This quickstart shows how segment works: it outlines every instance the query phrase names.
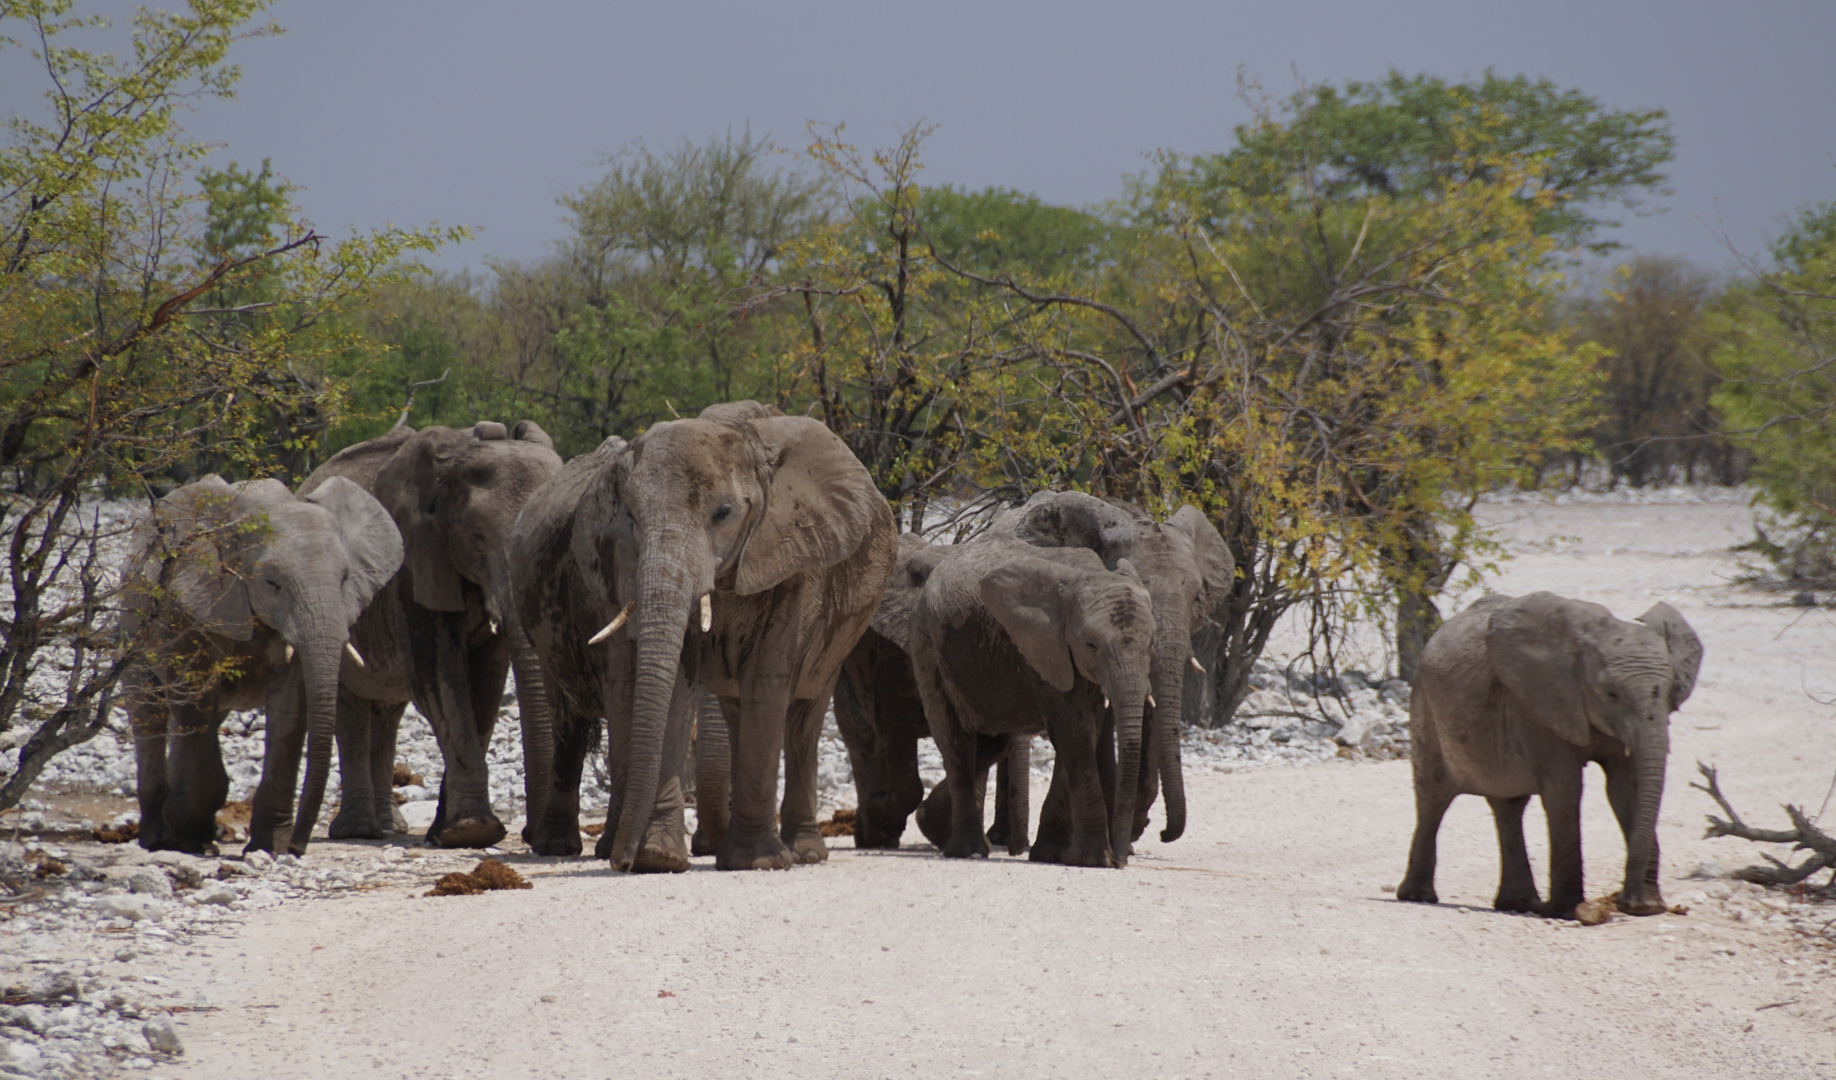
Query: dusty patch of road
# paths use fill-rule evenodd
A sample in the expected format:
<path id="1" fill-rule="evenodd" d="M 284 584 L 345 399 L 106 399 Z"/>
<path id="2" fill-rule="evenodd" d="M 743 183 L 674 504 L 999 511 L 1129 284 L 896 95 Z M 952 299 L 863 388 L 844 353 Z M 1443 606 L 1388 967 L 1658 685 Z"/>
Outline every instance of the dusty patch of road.
<path id="1" fill-rule="evenodd" d="M 590 861 L 514 859 L 534 890 L 432 900 L 389 888 L 258 911 L 233 935 L 187 957 L 173 979 L 206 992 L 222 1011 L 184 1016 L 182 1076 L 642 1077 L 1225 1076 L 1257 1077 L 1836 1076 L 1836 975 L 1831 951 L 1781 921 L 1731 916 L 1740 907 L 1698 898 L 1690 915 L 1620 920 L 1592 929 L 1490 912 L 1498 856 L 1483 800 L 1460 799 L 1441 832 L 1440 906 L 1398 904 L 1384 891 L 1401 877 L 1413 815 L 1407 762 L 1339 763 L 1192 778 L 1187 838 L 1162 846 L 1150 835 L 1126 872 L 1071 870 L 997 857 L 985 863 L 944 862 L 926 847 L 882 854 L 837 847 L 827 865 L 774 874 L 717 874 L 705 863 L 686 875 L 619 878 Z M 1780 801 L 1819 805 L 1836 762 L 1834 711 L 1808 696 L 1836 697 L 1836 626 L 1827 610 L 1792 608 L 1734 585 L 1727 546 L 1748 535 L 1740 506 L 1502 506 L 1485 508 L 1515 553 L 1494 584 L 1513 594 L 1544 588 L 1605 603 L 1627 618 L 1664 598 L 1690 618 L 1708 649 L 1697 694 L 1674 719 L 1670 781 L 1661 822 L 1666 897 L 1686 903 L 1712 883 L 1684 879 L 1700 861 L 1753 862 L 1752 844 L 1698 839 L 1709 800 L 1686 786 L 1698 758 L 1721 765 L 1724 790 L 1752 820 L 1770 822 Z M 1594 774 L 1584 810 L 1590 895 L 1613 889 L 1624 851 Z M 371 857 L 369 846 L 315 842 L 313 860 Z M 1533 806 L 1532 856 L 1540 878 L 1547 867 Z"/>

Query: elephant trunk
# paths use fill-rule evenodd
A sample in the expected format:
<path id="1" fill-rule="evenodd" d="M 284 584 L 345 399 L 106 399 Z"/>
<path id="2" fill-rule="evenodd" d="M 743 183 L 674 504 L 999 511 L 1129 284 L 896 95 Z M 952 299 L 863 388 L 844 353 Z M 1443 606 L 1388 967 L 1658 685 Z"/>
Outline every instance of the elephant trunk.
<path id="1" fill-rule="evenodd" d="M 330 771 L 342 658 L 349 630 L 329 614 L 342 610 L 335 595 L 304 605 L 309 614 L 298 634 L 292 636 L 301 657 L 307 726 L 306 737 L 306 768 L 297 815 L 288 844 L 289 853 L 304 855 L 321 809 Z"/>
<path id="2" fill-rule="evenodd" d="M 1646 727 L 1633 751 L 1636 782 L 1636 809 L 1633 828 L 1629 840 L 1626 872 L 1622 890 L 1622 906 L 1633 914 L 1651 914 L 1662 910 L 1663 904 L 1656 882 L 1658 853 L 1657 818 L 1665 781 L 1668 750 L 1668 727 L 1663 717 L 1656 724 Z"/>
<path id="3" fill-rule="evenodd" d="M 1111 819 L 1111 848 L 1117 868 L 1126 866 L 1133 832 L 1136 795 L 1142 761 L 1143 716 L 1148 688 L 1144 680 L 1126 680 L 1112 699 L 1112 707 L 1115 715 L 1118 753 L 1114 807 Z"/>
<path id="4" fill-rule="evenodd" d="M 1160 782 L 1164 795 L 1166 822 L 1160 834 L 1161 842 L 1172 842 L 1182 836 L 1186 823 L 1186 804 L 1181 765 L 1181 724 L 1186 676 L 1192 654 L 1189 634 L 1168 632 L 1157 644 L 1152 681 L 1155 704 L 1153 708 L 1154 736 Z"/>
<path id="5" fill-rule="evenodd" d="M 511 661 L 515 676 L 524 753 L 526 822 L 524 836 L 527 841 L 545 812 L 552 785 L 554 751 L 553 712 L 542 670 L 534 650 L 518 620 L 511 618 L 509 628 Z"/>
<path id="6" fill-rule="evenodd" d="M 632 867 L 653 813 L 660 783 L 664 744 L 672 701 L 678 679 L 682 645 L 694 598 L 683 577 L 683 567 L 653 555 L 642 560 L 636 569 L 637 597 L 629 630 L 635 642 L 635 671 L 626 769 L 620 813 L 609 855 L 613 868 L 626 871 Z"/>

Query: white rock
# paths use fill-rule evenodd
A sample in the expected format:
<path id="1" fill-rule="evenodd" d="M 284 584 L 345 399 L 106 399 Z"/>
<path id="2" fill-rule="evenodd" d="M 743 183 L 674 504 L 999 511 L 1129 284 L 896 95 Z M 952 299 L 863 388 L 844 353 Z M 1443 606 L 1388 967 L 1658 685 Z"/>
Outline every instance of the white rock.
<path id="1" fill-rule="evenodd" d="M 159 1015 L 143 1024 L 142 1033 L 150 1047 L 157 1052 L 169 1054 L 183 1054 L 183 1046 L 175 1027 L 169 1017 Z"/>
<path id="2" fill-rule="evenodd" d="M 152 902 L 148 897 L 124 894 L 106 894 L 98 898 L 95 906 L 97 910 L 107 915 L 137 921 L 152 917 Z"/>
<path id="3" fill-rule="evenodd" d="M 192 898 L 198 905 L 213 905 L 226 907 L 240 898 L 235 889 L 226 883 L 220 882 L 208 882 L 194 893 Z"/>
<path id="4" fill-rule="evenodd" d="M 42 1052 L 36 1045 L 22 1041 L 0 1041 L 0 1065 L 4 1065 L 15 1071 L 29 1076 L 38 1074 L 44 1062 Z"/>
<path id="5" fill-rule="evenodd" d="M 174 895 L 170 880 L 163 870 L 153 867 L 144 867 L 135 871 L 128 877 L 128 885 L 131 892 L 160 899 L 169 899 Z"/>
<path id="6" fill-rule="evenodd" d="M 263 872 L 275 864 L 274 857 L 266 851 L 256 850 L 247 853 L 244 858 L 245 865 L 256 872 Z"/>
<path id="7" fill-rule="evenodd" d="M 269 908 L 279 906 L 284 902 L 282 896 L 274 890 L 266 888 L 257 888 L 250 891 L 246 899 L 249 906 L 257 908 Z"/>

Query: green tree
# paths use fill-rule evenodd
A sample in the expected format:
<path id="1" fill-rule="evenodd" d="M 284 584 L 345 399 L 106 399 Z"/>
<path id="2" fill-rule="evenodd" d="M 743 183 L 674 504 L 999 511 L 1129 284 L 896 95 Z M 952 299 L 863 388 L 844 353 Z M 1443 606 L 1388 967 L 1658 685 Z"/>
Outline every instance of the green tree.
<path id="1" fill-rule="evenodd" d="M 285 197 L 265 174 L 199 172 L 209 146 L 187 137 L 176 120 L 182 102 L 229 95 L 239 71 L 225 59 L 235 41 L 274 30 L 254 23 L 265 0 L 193 0 L 182 13 L 137 10 L 127 53 L 117 57 L 67 44 L 73 34 L 107 25 L 101 18 L 74 17 L 70 0 L 0 0 L 0 52 L 36 64 L 45 85 L 43 110 L 10 116 L 0 154 L 0 465 L 10 488 L 0 509 L 9 602 L 0 632 L 0 734 L 24 721 L 34 728 L 0 794 L 0 808 L 14 804 L 50 756 L 101 729 L 119 676 L 142 642 L 113 640 L 108 632 L 120 593 L 106 572 L 121 552 L 123 525 L 87 502 L 99 489 L 147 494 L 203 457 L 252 474 L 277 468 L 271 417 L 307 392 L 287 368 L 364 345 L 335 319 L 412 251 L 432 249 L 433 234 L 387 230 L 333 242 L 296 221 L 278 222 L 269 199 Z M 333 392 L 322 406 L 335 415 L 342 402 Z"/>
<path id="2" fill-rule="evenodd" d="M 1711 324 L 1721 342 L 1714 354 L 1714 363 L 1725 379 L 1713 396 L 1730 429 L 1756 456 L 1753 474 L 1763 503 L 1778 519 L 1755 543 L 1787 578 L 1825 583 L 1836 579 L 1836 375 L 1831 374 L 1836 355 L 1836 201 L 1802 210 L 1792 227 L 1772 246 L 1773 266 L 1735 289 Z"/>

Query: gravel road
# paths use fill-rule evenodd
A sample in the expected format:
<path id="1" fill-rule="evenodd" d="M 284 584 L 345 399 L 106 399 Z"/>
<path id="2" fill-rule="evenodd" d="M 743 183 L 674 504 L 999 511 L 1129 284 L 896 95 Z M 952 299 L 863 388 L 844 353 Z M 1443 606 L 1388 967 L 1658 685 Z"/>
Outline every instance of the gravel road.
<path id="1" fill-rule="evenodd" d="M 620 878 L 593 862 L 503 856 L 533 880 L 533 890 L 444 898 L 419 895 L 456 853 L 429 858 L 427 882 L 404 888 L 398 860 L 380 886 L 298 896 L 258 909 L 169 959 L 163 977 L 175 1000 L 206 999 L 218 1009 L 175 1015 L 187 1053 L 151 1067 L 157 1077 L 596 1077 L 1157 1077 L 1836 1077 L 1836 948 L 1816 930 L 1836 914 L 1714 877 L 1689 877 L 1707 859 L 1732 867 L 1757 861 L 1754 844 L 1698 838 L 1709 800 L 1687 786 L 1698 758 L 1721 766 L 1724 791 L 1754 824 L 1782 824 L 1777 803 L 1822 804 L 1836 763 L 1836 693 L 1836 624 L 1831 613 L 1736 585 L 1730 546 L 1751 534 L 1742 505 L 1500 504 L 1481 507 L 1515 555 L 1492 582 L 1503 593 L 1546 588 L 1603 603 L 1628 618 L 1664 598 L 1688 616 L 1707 646 L 1698 690 L 1676 719 L 1662 826 L 1665 895 L 1691 912 L 1587 927 L 1491 912 L 1498 857 L 1484 801 L 1460 799 L 1442 829 L 1438 907 L 1394 902 L 1413 822 L 1408 761 L 1345 761 L 1193 775 L 1187 837 L 1163 846 L 1151 830 L 1127 871 L 1072 870 L 1009 859 L 945 863 L 911 831 L 908 851 L 861 853 L 836 840 L 829 863 L 784 873 L 718 874 L 705 858 L 687 875 Z M 1615 889 L 1624 851 L 1594 773 L 1583 813 L 1590 896 Z M 378 845 L 314 842 L 314 868 L 375 864 Z M 1527 826 L 1539 880 L 1547 868 L 1538 809 Z"/>

